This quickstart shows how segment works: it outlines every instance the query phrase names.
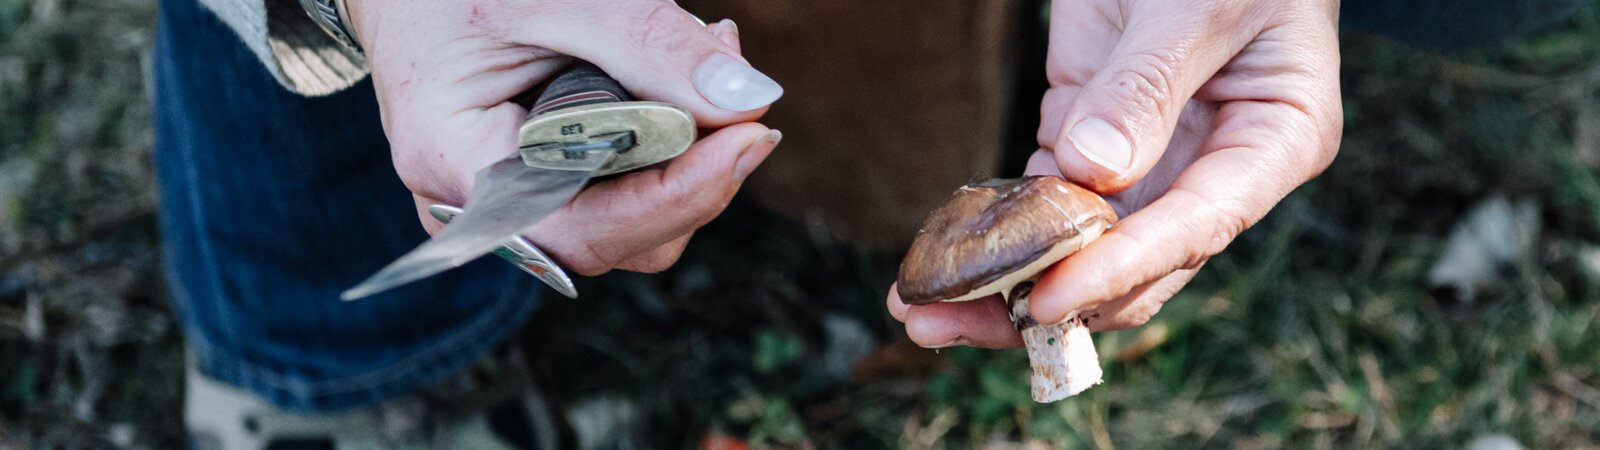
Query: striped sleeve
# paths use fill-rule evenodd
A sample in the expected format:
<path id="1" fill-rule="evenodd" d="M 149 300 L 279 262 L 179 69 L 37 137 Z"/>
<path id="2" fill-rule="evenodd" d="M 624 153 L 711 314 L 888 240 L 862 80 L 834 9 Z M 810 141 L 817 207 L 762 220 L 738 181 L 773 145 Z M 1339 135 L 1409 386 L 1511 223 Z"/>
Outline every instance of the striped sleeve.
<path id="1" fill-rule="evenodd" d="M 333 94 L 358 82 L 366 76 L 368 70 L 362 57 L 340 45 L 323 31 L 305 12 L 295 0 L 199 0 L 235 32 L 279 83 L 292 92 L 307 96 L 319 96 Z"/>

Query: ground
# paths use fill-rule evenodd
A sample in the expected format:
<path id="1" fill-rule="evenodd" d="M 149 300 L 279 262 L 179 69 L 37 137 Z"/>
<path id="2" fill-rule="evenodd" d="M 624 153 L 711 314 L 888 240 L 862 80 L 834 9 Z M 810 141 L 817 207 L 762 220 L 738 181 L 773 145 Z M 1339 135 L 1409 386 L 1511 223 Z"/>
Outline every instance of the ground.
<path id="1" fill-rule="evenodd" d="M 1322 177 L 1292 193 L 1270 216 L 1218 257 L 1145 328 L 1098 336 L 1108 380 L 1080 397 L 1044 406 L 1029 401 L 1023 352 L 962 349 L 935 352 L 911 347 L 881 304 L 900 255 L 830 239 L 824 224 L 784 221 L 743 200 L 698 235 L 679 266 L 662 275 L 614 274 L 582 281 L 585 301 L 551 301 L 527 329 L 536 368 L 548 392 L 598 440 L 623 447 L 692 447 L 712 436 L 783 448 L 868 448 L 1457 447 L 1484 435 L 1504 434 L 1530 448 L 1600 447 L 1600 196 L 1600 18 L 1593 9 L 1555 28 L 1493 48 L 1441 55 L 1350 32 L 1344 38 L 1345 142 L 1339 158 Z M 160 278 L 149 155 L 151 140 L 141 67 L 148 67 L 154 1 L 0 0 L 0 448 L 176 448 L 180 441 L 181 345 Z"/>

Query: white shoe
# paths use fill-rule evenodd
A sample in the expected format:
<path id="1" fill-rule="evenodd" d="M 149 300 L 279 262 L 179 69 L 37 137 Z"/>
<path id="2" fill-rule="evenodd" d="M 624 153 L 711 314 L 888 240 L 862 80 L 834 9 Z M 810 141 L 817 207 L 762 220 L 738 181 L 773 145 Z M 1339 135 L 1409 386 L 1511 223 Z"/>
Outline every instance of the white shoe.
<path id="1" fill-rule="evenodd" d="M 420 449 L 555 450 L 558 431 L 550 411 L 518 356 L 505 358 L 489 357 L 463 374 L 420 393 L 367 408 L 327 414 L 305 414 L 288 411 L 269 404 L 256 395 L 200 373 L 190 357 L 186 376 L 185 423 L 192 450 L 274 450 L 307 449 L 345 450 Z M 509 421 L 526 429 L 502 433 L 490 424 L 492 414 L 503 423 Z"/>

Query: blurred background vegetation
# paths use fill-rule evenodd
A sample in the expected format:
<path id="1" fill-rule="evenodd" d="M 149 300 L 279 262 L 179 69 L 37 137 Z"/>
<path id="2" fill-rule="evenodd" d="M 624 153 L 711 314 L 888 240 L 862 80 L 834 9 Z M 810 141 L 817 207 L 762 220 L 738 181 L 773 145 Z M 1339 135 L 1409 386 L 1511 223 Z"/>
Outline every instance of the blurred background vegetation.
<path id="1" fill-rule="evenodd" d="M 1098 337 L 1108 381 L 1080 397 L 1045 406 L 1029 401 L 1024 352 L 964 349 L 929 351 L 910 346 L 881 303 L 900 256 L 833 240 L 820 223 L 786 221 L 742 200 L 700 234 L 678 267 L 660 276 L 615 274 L 582 282 L 587 301 L 549 301 L 525 332 L 543 385 L 568 416 L 578 440 L 607 448 L 694 447 L 714 440 L 784 448 L 971 448 L 1352 447 L 1459 448 L 1486 437 L 1509 438 L 1529 448 L 1600 447 L 1600 52 L 1600 13 L 1593 7 L 1551 29 L 1487 49 L 1439 54 L 1352 32 L 1344 35 L 1346 132 L 1342 154 L 1323 177 L 1301 188 L 1203 271 L 1149 326 Z M 166 307 L 156 239 L 146 89 L 154 1 L 0 0 L 0 449 L 181 447 L 182 342 Z"/>

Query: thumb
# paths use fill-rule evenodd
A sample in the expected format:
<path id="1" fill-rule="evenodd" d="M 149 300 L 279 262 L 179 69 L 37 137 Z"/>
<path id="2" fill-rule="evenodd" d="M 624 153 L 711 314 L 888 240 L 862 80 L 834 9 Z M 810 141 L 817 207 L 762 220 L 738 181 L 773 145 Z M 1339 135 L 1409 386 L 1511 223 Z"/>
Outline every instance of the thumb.
<path id="1" fill-rule="evenodd" d="M 1119 192 L 1133 186 L 1159 161 L 1173 134 L 1185 105 L 1249 40 L 1249 33 L 1241 33 L 1239 21 L 1216 15 L 1134 11 L 1127 27 L 1099 70 L 1085 80 L 1067 108 L 1054 141 L 1044 143 L 1055 150 L 1056 163 L 1068 178 L 1102 194 Z M 1052 83 L 1063 85 L 1077 84 L 1068 80 Z"/>
<path id="2" fill-rule="evenodd" d="M 725 42 L 692 16 L 671 2 L 656 0 L 633 0 L 618 2 L 583 2 L 577 7 L 588 9 L 585 13 L 550 21 L 548 26 L 527 28 L 531 42 L 593 63 L 603 69 L 639 98 L 677 104 L 692 113 L 701 127 L 714 128 L 757 119 L 784 92 L 777 82 L 751 66 L 735 47 Z"/>

